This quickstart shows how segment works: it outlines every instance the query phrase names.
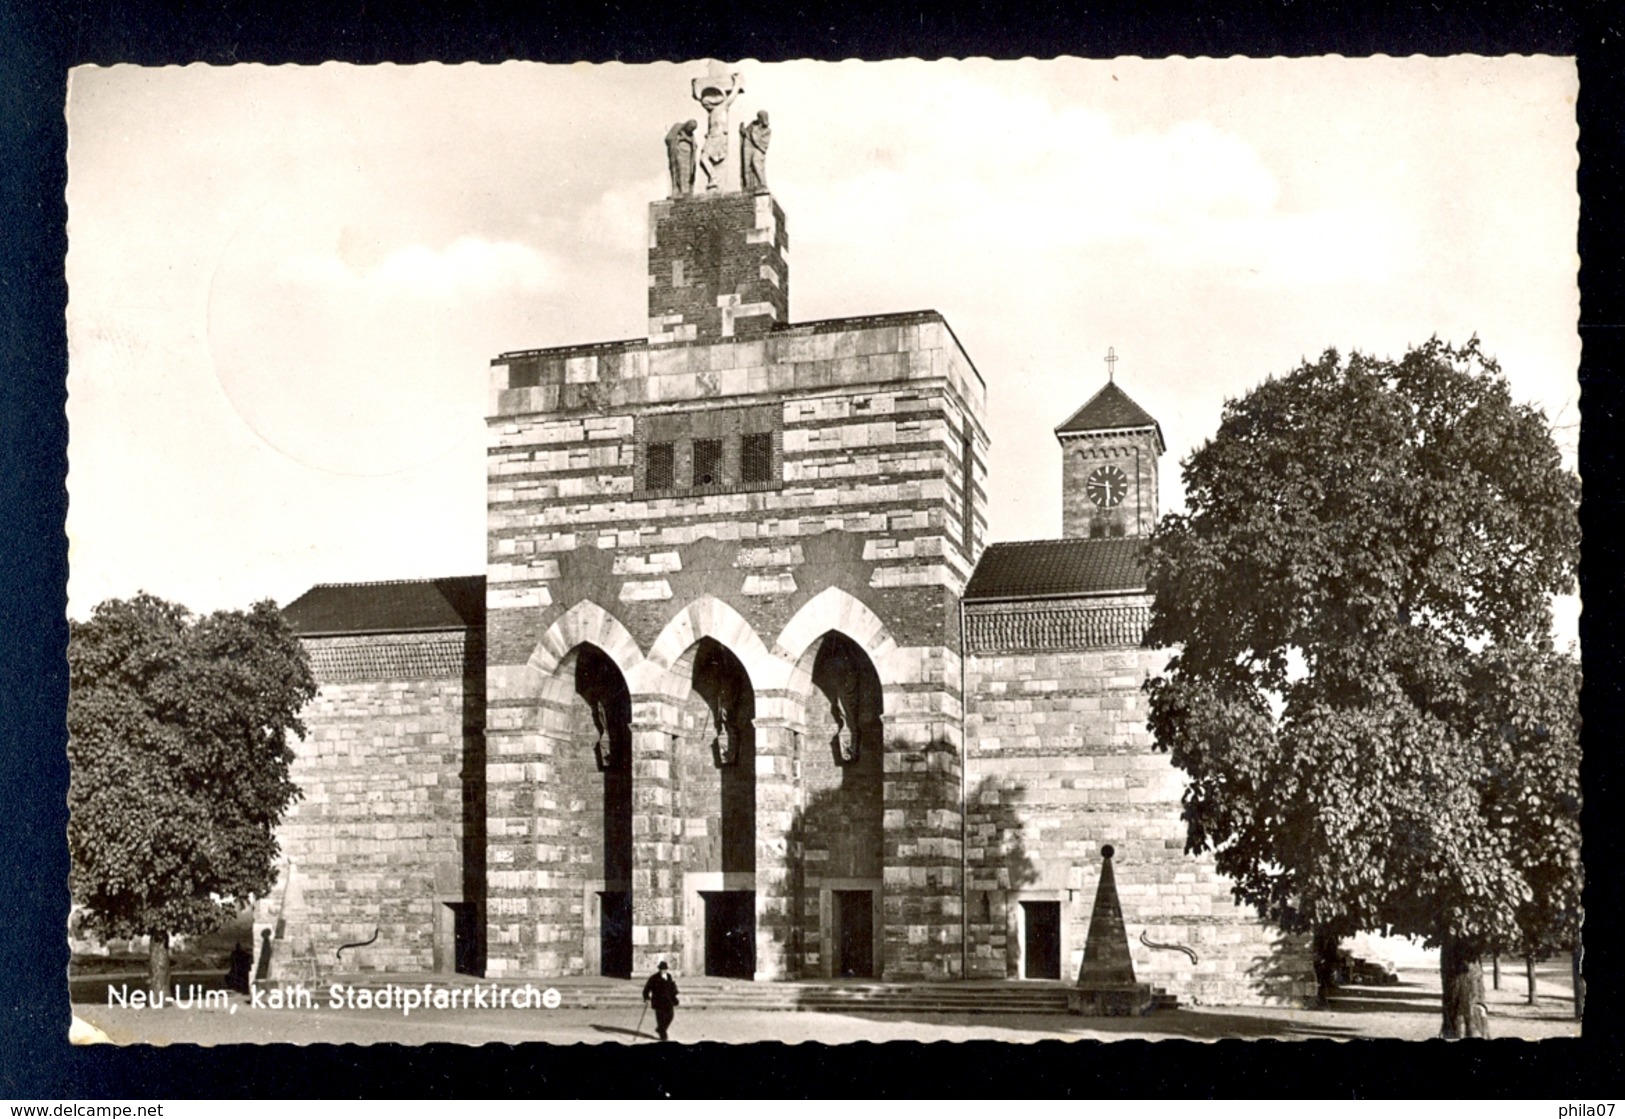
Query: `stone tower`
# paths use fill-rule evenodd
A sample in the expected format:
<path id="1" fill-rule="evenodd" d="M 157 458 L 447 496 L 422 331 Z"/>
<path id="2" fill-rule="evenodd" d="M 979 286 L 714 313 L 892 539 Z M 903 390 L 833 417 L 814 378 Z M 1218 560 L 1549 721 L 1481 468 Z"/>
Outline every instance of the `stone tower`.
<path id="1" fill-rule="evenodd" d="M 684 974 L 763 979 L 835 976 L 942 979 L 960 974 L 962 959 L 959 596 L 980 555 L 985 527 L 985 383 L 942 316 L 931 310 L 796 323 L 788 315 L 785 214 L 765 186 L 766 113 L 738 133 L 758 153 L 734 181 L 725 107 L 744 88 L 737 75 L 717 71 L 695 82 L 695 95 L 710 116 L 703 148 L 681 123 L 667 135 L 672 195 L 650 205 L 647 334 L 634 340 L 505 352 L 492 362 L 488 507 L 486 813 L 488 975 L 642 975 L 666 958 Z"/>
<path id="2" fill-rule="evenodd" d="M 1158 516 L 1158 458 L 1166 449 L 1160 425 L 1111 380 L 1054 432 L 1062 447 L 1062 531 L 1064 537 L 1108 538 L 1146 536 L 1154 529 Z"/>
<path id="3" fill-rule="evenodd" d="M 730 156 L 729 109 L 745 89 L 740 76 L 713 62 L 705 76 L 692 80 L 692 94 L 707 115 L 703 144 L 696 136 L 697 121 L 676 125 L 666 136 L 672 196 L 650 204 L 648 266 L 648 337 L 651 344 L 705 342 L 760 335 L 788 321 L 788 247 L 784 212 L 768 191 L 764 170 L 771 132 L 765 111 L 739 131 L 738 190 L 722 186 Z"/>

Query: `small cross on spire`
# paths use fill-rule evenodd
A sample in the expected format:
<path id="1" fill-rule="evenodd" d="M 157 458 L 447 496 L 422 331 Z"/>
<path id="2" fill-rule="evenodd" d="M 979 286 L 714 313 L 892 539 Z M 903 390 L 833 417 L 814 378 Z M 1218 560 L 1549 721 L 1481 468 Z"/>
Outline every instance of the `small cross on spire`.
<path id="1" fill-rule="evenodd" d="M 1113 347 L 1109 347 L 1105 360 L 1108 366 L 1108 378 L 1110 383 L 1114 381 L 1114 368 L 1115 364 L 1118 359 Z"/>

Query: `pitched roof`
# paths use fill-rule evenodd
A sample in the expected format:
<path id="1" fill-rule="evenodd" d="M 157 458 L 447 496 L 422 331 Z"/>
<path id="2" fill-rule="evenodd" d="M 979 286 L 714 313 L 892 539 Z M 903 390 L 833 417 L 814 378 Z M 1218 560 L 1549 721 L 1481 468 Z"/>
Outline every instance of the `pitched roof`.
<path id="1" fill-rule="evenodd" d="M 283 608 L 283 616 L 299 636 L 327 636 L 347 634 L 398 633 L 483 628 L 485 620 L 485 576 L 465 576 L 436 579 L 363 583 L 318 584 Z"/>
<path id="2" fill-rule="evenodd" d="M 1055 429 L 1057 435 L 1092 431 L 1155 428 L 1159 451 L 1166 449 L 1159 423 L 1136 403 L 1114 382 L 1109 382 L 1068 419 Z"/>
<path id="3" fill-rule="evenodd" d="M 991 544 L 985 549 L 963 595 L 964 601 L 998 600 L 1143 591 L 1146 579 L 1140 559 L 1144 538 L 1081 538 Z"/>

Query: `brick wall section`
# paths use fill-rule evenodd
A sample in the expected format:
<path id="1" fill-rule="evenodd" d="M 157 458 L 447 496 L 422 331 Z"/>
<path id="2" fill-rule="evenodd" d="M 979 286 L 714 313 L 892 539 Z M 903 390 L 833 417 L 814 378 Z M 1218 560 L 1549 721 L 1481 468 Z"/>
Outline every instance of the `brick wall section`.
<path id="1" fill-rule="evenodd" d="M 1115 846 L 1114 868 L 1137 976 L 1192 1003 L 1235 1004 L 1294 1000 L 1314 992 L 1300 944 L 1287 945 L 1233 900 L 1227 880 L 1215 874 L 1210 856 L 1187 856 L 1180 805 L 1184 777 L 1152 743 L 1142 682 L 1165 665 L 1168 654 L 1125 643 L 1029 650 L 1001 648 L 989 641 L 967 656 L 967 813 L 970 974 L 987 978 L 1021 975 L 1016 908 L 1023 898 L 1061 901 L 1064 974 L 1074 978 L 1081 959 L 1105 844 Z M 1051 627 L 1066 629 L 1065 615 L 1093 609 L 1106 614 L 1138 611 L 1149 604 L 1144 595 L 1052 604 L 1019 604 L 1030 613 L 1052 612 Z M 1149 948 L 1138 940 L 1142 932 L 1157 943 L 1187 946 L 1199 956 L 1195 965 L 1181 952 Z M 1054 632 L 1029 619 L 1027 634 Z M 1008 608 L 977 604 L 975 612 L 990 614 Z"/>
<path id="2" fill-rule="evenodd" d="M 476 848 L 484 758 L 479 748 L 483 721 L 483 651 L 478 640 L 460 632 L 304 639 L 321 688 L 304 713 L 307 737 L 296 743 L 292 777 L 303 793 L 278 830 L 285 866 L 273 895 L 259 904 L 258 924 L 282 923 L 282 934 L 273 951 L 274 970 L 310 962 L 331 972 L 337 947 L 379 935 L 372 945 L 345 951 L 343 970 L 427 971 L 453 968 L 453 944 L 436 941 L 444 902 L 477 901 L 470 874 L 483 871 Z"/>
<path id="3" fill-rule="evenodd" d="M 1062 536 L 1069 537 L 1150 535 L 1158 518 L 1158 457 L 1155 432 L 1151 429 L 1137 431 L 1113 431 L 1070 433 L 1060 436 L 1062 449 Z M 1097 468 L 1110 465 L 1118 467 L 1128 478 L 1128 494 L 1120 505 L 1112 509 L 1100 509 L 1088 498 L 1086 480 Z"/>
<path id="4" fill-rule="evenodd" d="M 657 201 L 650 205 L 648 267 L 649 338 L 652 342 L 707 341 L 738 335 L 759 334 L 788 319 L 788 239 L 783 211 L 768 193 L 750 194 L 723 192 Z"/>

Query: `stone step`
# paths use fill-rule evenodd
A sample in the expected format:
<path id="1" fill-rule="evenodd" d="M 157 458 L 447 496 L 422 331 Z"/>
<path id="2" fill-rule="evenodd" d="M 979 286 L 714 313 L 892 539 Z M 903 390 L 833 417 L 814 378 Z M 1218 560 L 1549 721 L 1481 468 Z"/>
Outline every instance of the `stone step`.
<path id="1" fill-rule="evenodd" d="M 799 980 L 758 982 L 691 975 L 680 980 L 684 1010 L 721 1009 L 920 1014 L 1066 1014 L 1070 984 L 1057 981 L 887 982 Z M 617 1009 L 635 1012 L 641 1008 L 642 981 L 589 977 L 512 977 L 499 980 L 479 980 L 463 975 L 408 975 L 377 973 L 287 975 L 285 981 L 321 985 L 334 982 L 376 990 L 389 985 L 455 987 L 489 984 L 511 989 L 529 985 L 558 990 L 562 1006 L 580 1009 Z M 1176 1010 L 1179 999 L 1156 987 L 1152 1010 Z M 314 960 L 297 960 L 288 964 L 315 964 Z M 290 971 L 305 973 L 306 967 L 290 967 Z"/>
<path id="2" fill-rule="evenodd" d="M 682 1006 L 686 1010 L 725 1009 L 931 1014 L 1066 1014 L 1068 985 L 1060 983 L 872 983 L 841 981 L 758 982 L 699 977 L 681 978 Z M 483 982 L 460 976 L 404 976 L 381 974 L 331 976 L 323 982 L 341 982 L 356 988 L 377 989 L 392 984 L 411 986 L 429 982 L 450 988 L 485 982 L 512 989 L 527 984 L 559 991 L 562 1006 L 574 1008 L 639 1010 L 643 982 L 582 977 L 559 978 L 517 977 Z"/>

